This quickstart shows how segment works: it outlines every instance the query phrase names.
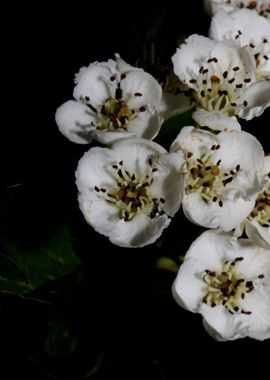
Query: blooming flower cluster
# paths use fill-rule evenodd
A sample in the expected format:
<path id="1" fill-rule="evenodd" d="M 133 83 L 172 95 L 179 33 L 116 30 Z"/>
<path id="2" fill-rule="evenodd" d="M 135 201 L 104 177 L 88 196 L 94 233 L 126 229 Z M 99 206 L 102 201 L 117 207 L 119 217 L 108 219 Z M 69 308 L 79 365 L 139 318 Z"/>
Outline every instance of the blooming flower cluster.
<path id="1" fill-rule="evenodd" d="M 95 62 L 81 69 L 75 77 L 74 100 L 69 100 L 56 110 L 56 122 L 61 132 L 72 142 L 86 144 L 95 140 L 99 146 L 91 147 L 80 160 L 76 172 L 79 206 L 88 224 L 114 244 L 124 247 L 142 247 L 155 242 L 181 207 L 190 222 L 208 229 L 195 240 L 186 254 L 172 287 L 173 295 L 177 303 L 188 310 L 202 315 L 205 328 L 216 340 L 233 340 L 247 336 L 261 340 L 270 338 L 270 158 L 253 135 L 243 130 L 240 123 L 260 116 L 270 104 L 270 5 L 268 0 L 254 1 L 209 1 L 204 2 L 205 8 L 212 16 L 208 37 L 194 34 L 185 39 L 172 57 L 173 71 L 163 84 L 143 69 L 129 65 L 118 55 L 106 62 Z M 161 128 L 166 135 L 164 120 L 181 113 L 192 110 L 192 118 L 179 132 L 168 151 L 154 140 Z M 251 31 L 250 25 L 257 25 Z"/>

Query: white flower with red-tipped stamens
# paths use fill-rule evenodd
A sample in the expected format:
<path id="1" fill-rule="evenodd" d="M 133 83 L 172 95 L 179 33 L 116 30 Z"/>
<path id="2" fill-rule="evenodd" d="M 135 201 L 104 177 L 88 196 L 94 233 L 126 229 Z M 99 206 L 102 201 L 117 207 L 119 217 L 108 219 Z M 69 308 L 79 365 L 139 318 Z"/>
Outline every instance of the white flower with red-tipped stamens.
<path id="1" fill-rule="evenodd" d="M 215 14 L 221 9 L 227 12 L 230 12 L 239 9 L 243 8 L 247 8 L 257 12 L 260 15 L 266 18 L 270 19 L 270 5 L 269 0 L 258 0 L 254 1 L 250 0 L 204 0 L 204 6 L 206 11 L 211 15 Z"/>
<path id="2" fill-rule="evenodd" d="M 172 58 L 175 72 L 178 76 L 190 89 L 197 108 L 212 112 L 222 112 L 229 116 L 236 116 L 248 120 L 263 113 L 264 109 L 270 105 L 270 81 L 256 81 L 256 72 L 255 61 L 245 48 L 237 47 L 233 41 L 215 41 L 199 35 L 193 35 L 188 37 L 176 52 Z"/>
<path id="3" fill-rule="evenodd" d="M 259 246 L 270 249 L 270 156 L 265 156 L 265 164 L 263 173 L 266 181 L 262 192 L 257 197 L 255 206 L 253 210 L 246 220 L 244 221 L 244 225 L 247 236 L 253 241 L 253 243 Z"/>
<path id="4" fill-rule="evenodd" d="M 238 239 L 233 235 L 217 230 L 205 231 L 200 237 L 195 240 L 186 254 L 184 262 L 181 266 L 172 288 L 174 298 L 180 306 L 194 313 L 198 313 L 202 315 L 205 329 L 213 338 L 219 341 L 233 340 L 246 337 L 262 340 L 270 338 L 270 251 L 256 246 L 246 239 Z"/>
<path id="5" fill-rule="evenodd" d="M 154 138 L 157 134 L 160 128 L 160 119 L 158 110 L 162 94 L 162 90 L 155 78 L 141 69 L 136 68 L 129 65 L 125 62 L 116 54 L 114 59 L 107 62 L 98 62 L 92 63 L 87 67 L 83 67 L 75 77 L 74 100 L 68 101 L 58 108 L 56 114 L 56 122 L 61 132 L 70 140 L 76 143 L 84 144 L 90 142 L 94 139 L 104 144 L 108 144 L 120 138 L 128 137 L 132 135 L 150 139 Z"/>
<path id="6" fill-rule="evenodd" d="M 241 9 L 227 14 L 224 10 L 220 10 L 212 19 L 209 34 L 210 37 L 217 40 L 233 40 L 241 47 L 247 46 L 246 47 L 254 58 L 256 66 L 256 76 L 258 80 L 263 79 L 270 80 L 270 20 L 258 15 L 257 13 L 248 9 Z M 256 28 L 251 28 L 250 25 L 256 25 Z"/>
<path id="7" fill-rule="evenodd" d="M 180 170 L 185 162 L 184 158 L 175 153 L 170 154 L 161 146 L 151 141 L 134 137 L 117 141 L 112 145 L 111 149 L 98 147 L 91 148 L 80 160 L 76 173 L 76 181 L 79 192 L 79 205 L 87 222 L 98 232 L 108 237 L 112 243 L 125 247 L 141 247 L 154 242 L 169 224 L 172 217 L 180 207 L 183 185 Z"/>
<path id="8" fill-rule="evenodd" d="M 208 228 L 220 228 L 225 231 L 229 231 L 238 226 L 252 211 L 258 194 L 262 190 L 263 182 L 262 174 L 264 163 L 264 153 L 260 143 L 254 136 L 246 132 L 240 131 L 221 132 L 217 135 L 210 132 L 192 127 L 184 127 L 171 146 L 171 152 L 184 152 L 187 160 L 187 172 L 185 176 L 184 191 L 182 206 L 185 214 L 192 222 Z"/>

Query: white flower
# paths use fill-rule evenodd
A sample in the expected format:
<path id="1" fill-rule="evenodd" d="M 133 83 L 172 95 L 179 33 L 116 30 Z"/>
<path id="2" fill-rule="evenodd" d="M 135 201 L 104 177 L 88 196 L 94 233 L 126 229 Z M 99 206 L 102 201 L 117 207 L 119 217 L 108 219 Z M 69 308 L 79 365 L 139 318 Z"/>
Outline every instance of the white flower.
<path id="1" fill-rule="evenodd" d="M 253 241 L 253 243 L 259 246 L 270 249 L 270 156 L 265 156 L 265 165 L 263 174 L 264 174 L 266 182 L 262 192 L 258 195 L 255 206 L 248 218 L 244 221 L 244 225 L 247 236 Z"/>
<path id="2" fill-rule="evenodd" d="M 170 219 L 180 207 L 182 195 L 182 179 L 179 171 L 185 160 L 176 154 L 168 154 L 164 148 L 152 141 L 136 138 L 118 140 L 112 145 L 111 149 L 98 147 L 91 148 L 80 160 L 76 173 L 76 181 L 79 191 L 79 204 L 86 220 L 98 232 L 108 237 L 112 243 L 125 247 L 140 247 L 153 243 L 170 223 Z"/>
<path id="3" fill-rule="evenodd" d="M 270 79 L 270 20 L 258 15 L 257 13 L 248 9 L 242 9 L 229 13 L 227 13 L 221 9 L 212 19 L 209 34 L 210 37 L 217 40 L 224 40 L 229 39 L 233 40 L 241 47 L 246 46 L 250 53 L 254 58 L 256 65 L 256 73 L 257 79 Z M 251 25 L 256 25 L 256 28 L 251 28 Z"/>
<path id="4" fill-rule="evenodd" d="M 186 254 L 184 262 L 181 266 L 172 288 L 174 298 L 180 306 L 194 313 L 200 313 L 203 317 L 204 326 L 208 333 L 218 341 L 233 340 L 247 336 L 259 340 L 270 338 L 270 251 L 256 246 L 246 239 L 238 239 L 230 234 L 216 230 L 204 232 L 200 237 L 195 240 Z"/>
<path id="5" fill-rule="evenodd" d="M 172 58 L 175 72 L 179 77 L 191 90 L 197 108 L 213 112 L 222 112 L 229 116 L 236 116 L 248 120 L 263 113 L 264 109 L 270 105 L 270 82 L 266 81 L 256 81 L 256 69 L 253 57 L 249 54 L 245 48 L 237 47 L 233 41 L 214 41 L 208 38 L 198 35 L 193 35 L 188 37 L 176 52 Z"/>
<path id="6" fill-rule="evenodd" d="M 57 109 L 56 116 L 56 121 L 61 132 L 71 141 L 82 144 L 91 142 L 94 139 L 104 144 L 108 144 L 120 138 L 131 137 L 129 136 L 134 135 L 148 139 L 154 138 L 158 132 L 160 127 L 160 120 L 158 112 L 158 108 L 161 100 L 162 92 L 161 88 L 157 81 L 149 74 L 140 69 L 131 66 L 124 62 L 116 53 L 115 60 L 100 63 L 98 62 L 93 63 L 86 67 L 81 68 L 75 79 L 76 84 L 73 95 L 76 100 L 71 100 L 65 103 Z"/>
<path id="7" fill-rule="evenodd" d="M 236 10 L 236 9 L 245 8 L 251 9 L 255 11 L 260 15 L 270 19 L 270 5 L 269 0 L 258 0 L 254 1 L 250 0 L 204 0 L 204 2 L 205 10 L 211 15 L 215 14 L 221 9 L 225 10 L 226 12 L 230 12 Z"/>
<path id="8" fill-rule="evenodd" d="M 241 131 L 221 132 L 217 135 L 210 132 L 192 127 L 184 127 L 171 146 L 171 152 L 185 152 L 187 163 L 187 173 L 185 179 L 183 200 L 182 204 L 185 215 L 193 222 L 208 228 L 220 228 L 225 231 L 229 231 L 239 225 L 250 213 L 254 207 L 256 198 L 262 187 L 262 173 L 264 162 L 264 152 L 258 140 L 249 133 Z"/>

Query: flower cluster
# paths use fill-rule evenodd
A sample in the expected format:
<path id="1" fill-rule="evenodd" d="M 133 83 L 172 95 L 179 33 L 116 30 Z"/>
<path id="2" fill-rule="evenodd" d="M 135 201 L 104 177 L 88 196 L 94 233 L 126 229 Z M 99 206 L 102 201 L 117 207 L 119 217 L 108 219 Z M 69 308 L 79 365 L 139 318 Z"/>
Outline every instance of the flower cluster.
<path id="1" fill-rule="evenodd" d="M 167 78 L 166 83 L 161 83 L 149 73 L 140 68 L 129 65 L 118 55 L 106 62 L 95 62 L 81 69 L 75 77 L 74 100 L 69 100 L 57 109 L 56 122 L 61 132 L 71 141 L 85 145 L 95 140 L 97 144 L 83 155 L 76 171 L 79 206 L 88 224 L 114 244 L 124 247 L 142 247 L 155 242 L 181 207 L 188 220 L 207 229 L 194 241 L 186 254 L 172 287 L 173 295 L 177 303 L 188 310 L 202 315 L 205 328 L 216 340 L 232 340 L 247 336 L 261 340 L 270 338 L 270 160 L 260 143 L 252 134 L 242 130 L 241 121 L 259 117 L 270 104 L 270 6 L 268 0 L 254 1 L 226 1 L 210 0 L 205 2 L 205 8 L 212 17 L 208 37 L 194 34 L 185 39 L 172 57 L 173 71 Z M 179 132 L 168 151 L 159 143 L 153 141 L 166 126 L 164 120 L 191 109 L 192 118 Z M 250 25 L 257 25 L 251 31 Z"/>

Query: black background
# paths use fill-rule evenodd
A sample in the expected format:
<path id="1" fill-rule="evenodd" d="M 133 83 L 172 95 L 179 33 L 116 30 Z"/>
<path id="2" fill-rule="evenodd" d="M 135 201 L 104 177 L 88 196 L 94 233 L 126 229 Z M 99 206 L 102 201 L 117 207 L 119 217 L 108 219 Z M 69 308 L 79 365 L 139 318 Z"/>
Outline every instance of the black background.
<path id="1" fill-rule="evenodd" d="M 83 66 L 95 61 L 109 60 L 116 51 L 128 62 L 133 64 L 142 57 L 144 47 L 154 41 L 158 57 L 169 63 L 179 39 L 194 33 L 207 34 L 210 18 L 204 13 L 200 0 L 190 0 L 175 5 L 170 1 L 146 5 L 146 2 L 74 2 L 58 6 L 45 2 L 34 5 L 15 6 L 4 14 L 9 22 L 4 37 L 6 51 L 2 76 L 5 87 L 4 94 L 7 104 L 2 111 L 3 115 L 1 160 L 4 200 L 7 186 L 17 183 L 23 184 L 16 194 L 15 200 L 5 217 L 7 232 L 24 247 L 32 247 L 47 239 L 63 222 L 71 229 L 75 252 L 83 262 L 79 282 L 76 272 L 61 282 L 47 285 L 37 290 L 34 296 L 49 300 L 52 305 L 48 308 L 1 296 L 0 321 L 0 380 L 14 378 L 14 372 L 35 379 L 79 380 L 97 364 L 100 368 L 90 379 L 133 379 L 150 378 L 163 380 L 178 379 L 187 374 L 217 376 L 212 366 L 219 365 L 219 371 L 232 371 L 235 376 L 244 368 L 252 368 L 255 360 L 258 375 L 262 370 L 265 354 L 269 352 L 269 341 L 261 342 L 249 339 L 223 343 L 216 343 L 203 329 L 200 316 L 182 310 L 172 299 L 170 288 L 174 278 L 174 273 L 153 269 L 156 258 L 179 250 L 179 255 L 184 254 L 198 232 L 179 212 L 163 236 L 163 243 L 158 249 L 155 245 L 141 249 L 124 249 L 114 246 L 87 226 L 77 206 L 77 192 L 74 181 L 74 174 L 79 158 L 89 147 L 72 144 L 60 134 L 54 121 L 55 109 L 65 101 L 72 98 L 74 74 Z M 46 323 L 51 317 L 68 324 L 76 338 L 77 346 L 71 356 L 64 353 L 57 357 L 48 357 L 44 352 L 44 341 L 46 334 Z M 266 150 L 270 150 L 266 129 L 269 124 L 269 110 L 262 117 L 243 124 L 243 128 L 256 135 Z"/>

